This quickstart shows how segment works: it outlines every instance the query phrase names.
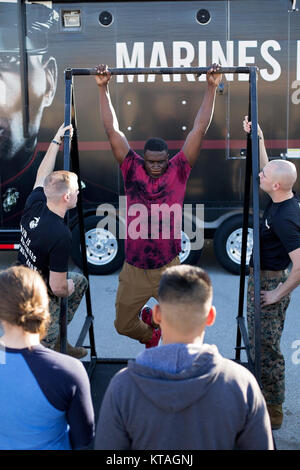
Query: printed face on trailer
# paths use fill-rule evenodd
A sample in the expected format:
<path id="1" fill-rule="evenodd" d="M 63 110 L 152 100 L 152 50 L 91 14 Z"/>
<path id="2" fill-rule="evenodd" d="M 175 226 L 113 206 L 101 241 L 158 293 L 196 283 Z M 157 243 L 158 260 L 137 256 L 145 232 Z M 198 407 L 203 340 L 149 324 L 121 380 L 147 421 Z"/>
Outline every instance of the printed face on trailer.
<path id="1" fill-rule="evenodd" d="M 28 92 L 29 112 L 28 135 L 24 135 L 23 126 L 23 113 L 25 106 L 21 96 L 27 91 L 22 89 L 22 84 L 21 71 L 22 67 L 19 43 L 19 31 L 17 5 L 7 2 L 0 2 L 0 163 L 1 167 L 10 163 L 16 156 L 22 165 L 30 157 L 36 143 L 36 138 L 39 130 L 44 108 L 50 106 L 55 95 L 57 80 L 57 67 L 55 59 L 47 55 L 47 32 L 53 23 L 55 15 L 53 10 L 38 4 L 26 5 L 26 12 L 28 21 L 27 28 L 26 45 L 28 76 Z M 14 161 L 14 165 L 18 162 Z"/>

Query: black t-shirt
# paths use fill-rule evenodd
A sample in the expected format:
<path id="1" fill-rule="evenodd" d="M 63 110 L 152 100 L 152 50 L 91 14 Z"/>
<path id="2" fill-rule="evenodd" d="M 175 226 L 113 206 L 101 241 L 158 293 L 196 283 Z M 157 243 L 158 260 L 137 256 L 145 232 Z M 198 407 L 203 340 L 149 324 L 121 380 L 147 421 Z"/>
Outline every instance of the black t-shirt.
<path id="1" fill-rule="evenodd" d="M 18 254 L 18 262 L 40 272 L 48 283 L 49 277 L 49 271 L 60 272 L 67 272 L 68 268 L 68 262 L 71 245 L 71 232 L 65 223 L 63 218 L 48 209 L 46 202 L 46 198 L 42 187 L 38 187 L 28 196 L 21 221 L 21 235 L 20 246 Z"/>
<path id="2" fill-rule="evenodd" d="M 273 270 L 277 271 L 286 269 L 289 265 L 291 261 L 289 253 L 300 247 L 300 201 L 295 194 L 294 197 L 278 203 L 271 201 L 267 206 L 264 212 L 263 217 L 260 223 L 260 262 L 262 270 Z M 251 259 L 250 265 L 253 265 Z"/>

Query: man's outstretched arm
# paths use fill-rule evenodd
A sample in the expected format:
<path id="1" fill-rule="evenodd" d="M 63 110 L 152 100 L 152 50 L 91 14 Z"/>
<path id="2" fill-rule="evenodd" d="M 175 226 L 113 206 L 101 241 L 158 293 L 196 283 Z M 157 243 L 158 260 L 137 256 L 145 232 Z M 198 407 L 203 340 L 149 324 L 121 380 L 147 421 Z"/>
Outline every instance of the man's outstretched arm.
<path id="1" fill-rule="evenodd" d="M 195 119 L 192 130 L 190 131 L 182 148 L 185 155 L 191 166 L 194 164 L 199 154 L 203 138 L 210 124 L 213 115 L 216 92 L 218 86 L 222 78 L 219 65 L 214 64 L 207 74 L 207 88 L 200 108 Z"/>
<path id="2" fill-rule="evenodd" d="M 110 143 L 115 158 L 120 165 L 125 158 L 130 148 L 129 144 L 124 134 L 120 131 L 117 117 L 111 101 L 108 86 L 109 81 L 111 76 L 106 65 L 100 65 L 96 68 L 98 73 L 95 78 L 99 91 L 100 105 L 100 111 L 104 128 Z"/>
<path id="3" fill-rule="evenodd" d="M 266 164 L 267 164 L 269 160 L 265 145 L 264 138 L 264 136 L 262 130 L 258 123 L 257 133 L 258 131 L 259 143 L 260 164 L 260 169 L 263 169 Z M 243 127 L 246 133 L 250 133 L 251 131 L 252 125 L 251 121 L 248 121 L 248 116 L 245 116 L 244 119 L 243 123 Z"/>
<path id="4" fill-rule="evenodd" d="M 55 164 L 58 151 L 64 135 L 67 130 L 70 129 L 70 134 L 72 135 L 73 130 L 71 125 L 65 127 L 63 123 L 56 133 L 54 138 L 50 144 L 46 153 L 38 169 L 34 186 L 33 190 L 37 187 L 43 187 L 44 181 L 47 176 L 54 171 Z"/>

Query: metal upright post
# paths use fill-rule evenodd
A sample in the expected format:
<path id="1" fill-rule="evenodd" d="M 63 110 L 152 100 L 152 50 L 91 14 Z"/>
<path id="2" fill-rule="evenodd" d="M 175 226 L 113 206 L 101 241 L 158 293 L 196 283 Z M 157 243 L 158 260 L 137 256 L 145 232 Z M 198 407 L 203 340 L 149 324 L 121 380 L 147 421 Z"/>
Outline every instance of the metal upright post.
<path id="1" fill-rule="evenodd" d="M 259 228 L 259 167 L 259 148 L 258 133 L 257 129 L 258 121 L 257 92 L 257 67 L 250 67 L 250 82 L 251 104 L 251 120 L 252 124 L 251 133 L 252 145 L 251 143 L 252 155 L 252 177 L 253 217 L 253 260 L 254 282 L 254 333 L 255 355 L 255 361 L 254 365 L 255 371 L 255 375 L 259 384 L 261 384 L 261 322 L 260 317 L 261 313 L 260 308 L 260 251 Z"/>
<path id="2" fill-rule="evenodd" d="M 83 273 L 88 281 L 88 286 L 85 294 L 86 300 L 87 314 L 85 322 L 75 346 L 81 346 L 88 331 L 90 340 L 91 356 L 92 360 L 96 358 L 96 352 L 93 325 L 93 320 L 91 298 L 90 294 L 89 279 L 86 251 L 83 211 L 81 182 L 78 145 L 76 116 L 73 83 L 73 76 L 72 69 L 66 69 L 65 73 L 65 126 L 66 126 L 72 123 L 73 131 L 72 145 L 71 146 L 70 131 L 67 131 L 64 137 L 64 169 L 70 171 L 70 159 L 72 163 L 72 170 L 75 171 L 78 177 L 79 191 L 77 207 L 80 232 L 80 238 L 83 263 Z M 62 320 L 61 324 L 62 330 L 66 333 L 67 327 L 67 314 L 62 313 L 67 310 L 67 299 L 62 299 L 62 311 L 61 316 Z M 66 340 L 66 334 L 65 335 L 65 342 Z"/>
<path id="3" fill-rule="evenodd" d="M 240 361 L 240 353 L 242 348 L 241 341 L 243 338 L 244 346 L 246 350 L 249 368 L 254 373 L 254 369 L 250 354 L 250 347 L 247 335 L 244 315 L 243 317 L 245 290 L 246 264 L 247 246 L 247 241 L 249 225 L 249 206 L 250 200 L 251 178 L 251 170 L 252 166 L 251 157 L 251 142 L 250 135 L 247 135 L 247 142 L 246 167 L 245 175 L 243 220 L 242 237 L 241 264 L 239 294 L 238 315 L 237 319 L 238 325 L 236 343 L 236 361 Z"/>
<path id="4" fill-rule="evenodd" d="M 86 247 L 83 212 L 82 193 L 80 170 L 79 154 L 78 145 L 77 124 L 74 92 L 74 88 L 71 95 L 72 107 L 71 115 L 73 130 L 73 135 L 71 149 L 71 156 L 72 168 L 76 173 L 78 177 L 79 189 L 77 208 L 79 224 L 81 249 L 83 266 L 82 269 L 84 276 L 89 280 L 89 276 L 87 260 Z M 89 335 L 91 352 L 91 358 L 96 357 L 96 353 L 94 333 L 92 322 L 94 318 L 92 314 L 92 309 L 89 281 L 88 285 L 85 293 L 87 313 L 86 320 L 81 332 L 76 343 L 76 346 L 81 346 L 85 338 L 87 331 L 89 331 Z"/>
<path id="5" fill-rule="evenodd" d="M 240 281 L 239 294 L 238 315 L 237 320 L 238 324 L 236 342 L 236 361 L 240 361 L 241 342 L 242 338 L 244 342 L 244 349 L 246 349 L 249 369 L 254 373 L 254 365 L 250 355 L 250 347 L 245 324 L 245 319 L 243 314 L 244 308 L 245 281 L 246 271 L 247 242 L 249 226 L 249 218 L 250 198 L 251 186 L 252 164 L 252 144 L 250 134 L 247 134 L 246 166 L 245 173 L 243 218 L 242 240 L 241 259 Z M 250 120 L 251 112 L 251 98 L 250 75 L 249 76 L 249 96 L 248 115 Z"/>
<path id="6" fill-rule="evenodd" d="M 247 135 L 247 148 L 244 203 L 241 264 L 240 285 L 238 315 L 237 319 L 238 323 L 238 327 L 236 345 L 236 360 L 240 361 L 241 340 L 243 336 L 245 347 L 247 352 L 249 369 L 255 374 L 259 384 L 261 384 L 261 336 L 260 313 L 260 256 L 259 233 L 259 184 L 258 180 L 259 168 L 259 147 L 257 129 L 258 116 L 257 107 L 257 67 L 250 67 L 249 76 L 249 108 L 248 113 L 249 119 L 252 123 L 252 133 Z M 243 316 L 246 266 L 246 251 L 249 222 L 249 209 L 251 186 L 251 174 L 252 176 L 253 219 L 253 249 L 254 283 L 254 362 L 250 355 L 250 346 Z"/>
<path id="7" fill-rule="evenodd" d="M 60 351 L 65 354 L 67 350 L 67 337 L 68 297 L 61 298 L 60 323 Z M 71 71 L 66 71 L 65 74 L 66 96 L 65 97 L 65 115 L 64 119 L 65 127 L 71 123 L 71 106 L 72 84 L 72 75 Z M 64 159 L 63 164 L 64 170 L 69 171 L 70 167 L 70 131 L 68 130 L 63 138 L 64 142 Z M 68 225 L 68 212 L 66 215 Z"/>
<path id="8" fill-rule="evenodd" d="M 72 105 L 73 81 L 73 75 L 71 69 L 67 69 L 65 72 L 65 105 L 64 122 L 65 126 L 71 125 L 71 121 L 72 111 L 71 109 Z M 63 137 L 64 141 L 64 151 L 63 155 L 64 159 L 63 164 L 65 170 L 70 171 L 70 152 L 71 148 L 70 135 L 70 131 L 68 130 Z"/>

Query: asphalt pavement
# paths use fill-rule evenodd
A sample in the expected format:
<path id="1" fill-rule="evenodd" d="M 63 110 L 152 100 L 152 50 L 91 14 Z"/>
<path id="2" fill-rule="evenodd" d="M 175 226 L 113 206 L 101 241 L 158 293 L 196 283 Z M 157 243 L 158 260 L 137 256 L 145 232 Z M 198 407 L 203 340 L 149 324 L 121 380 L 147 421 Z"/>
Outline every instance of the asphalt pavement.
<path id="1" fill-rule="evenodd" d="M 281 429 L 273 432 L 277 450 L 300 450 L 300 388 L 299 384 L 300 366 L 300 317 L 299 313 L 300 297 L 300 286 L 293 292 L 291 302 L 287 312 L 286 321 L 281 343 L 281 348 L 285 358 L 286 366 L 286 398 L 283 406 L 284 412 L 284 420 Z M 214 302 L 217 312 L 216 324 L 206 330 L 205 342 L 217 345 L 220 353 L 230 359 L 235 359 L 235 352 L 237 328 L 236 318 L 238 311 L 239 283 L 239 276 L 233 275 L 224 270 L 218 263 L 215 257 L 211 240 L 206 242 L 198 265 L 205 269 L 210 276 L 214 287 Z M 94 318 L 93 325 L 95 339 L 97 359 L 133 358 L 145 347 L 139 343 L 121 335 L 115 331 L 113 322 L 115 313 L 114 306 L 115 298 L 118 282 L 118 272 L 110 275 L 89 277 L 93 314 Z M 83 325 L 86 315 L 86 303 L 84 298 L 73 320 L 68 329 L 68 339 L 71 344 L 75 344 Z M 12 264 L 17 256 L 15 252 L 1 253 L 0 254 L 0 268 L 4 269 Z M 247 361 L 245 352 L 242 352 L 241 361 Z M 79 270 L 70 262 L 70 269 Z M 88 335 L 84 344 L 89 344 Z"/>

